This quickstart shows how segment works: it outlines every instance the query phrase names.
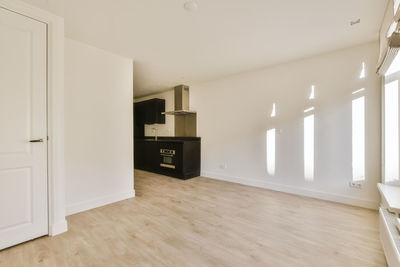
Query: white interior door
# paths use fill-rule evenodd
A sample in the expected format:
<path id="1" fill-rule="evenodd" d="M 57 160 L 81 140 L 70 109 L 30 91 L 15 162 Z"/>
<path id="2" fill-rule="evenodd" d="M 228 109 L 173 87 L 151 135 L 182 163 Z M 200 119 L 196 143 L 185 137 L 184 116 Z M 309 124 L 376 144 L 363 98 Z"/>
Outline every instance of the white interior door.
<path id="1" fill-rule="evenodd" d="M 7 247 L 48 234 L 47 157 L 47 118 L 46 114 L 47 82 L 47 29 L 46 24 L 40 22 L 0 7 L 0 250 Z M 36 139 L 43 142 L 29 142 Z"/>

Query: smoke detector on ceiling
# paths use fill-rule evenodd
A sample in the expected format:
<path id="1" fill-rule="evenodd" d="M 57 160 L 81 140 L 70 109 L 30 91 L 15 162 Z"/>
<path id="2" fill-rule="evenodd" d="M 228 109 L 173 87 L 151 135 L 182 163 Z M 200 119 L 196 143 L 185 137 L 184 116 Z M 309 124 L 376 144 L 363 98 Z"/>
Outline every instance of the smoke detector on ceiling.
<path id="1" fill-rule="evenodd" d="M 198 4 L 194 1 L 188 1 L 184 3 L 184 8 L 186 11 L 193 12 L 197 10 L 198 8 Z"/>

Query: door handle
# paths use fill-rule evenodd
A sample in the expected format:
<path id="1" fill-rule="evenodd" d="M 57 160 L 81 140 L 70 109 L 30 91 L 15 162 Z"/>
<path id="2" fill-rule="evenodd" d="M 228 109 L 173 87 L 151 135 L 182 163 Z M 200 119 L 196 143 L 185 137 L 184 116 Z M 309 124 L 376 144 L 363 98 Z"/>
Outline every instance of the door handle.
<path id="1" fill-rule="evenodd" d="M 32 143 L 36 143 L 43 142 L 43 139 L 37 139 L 35 140 L 31 140 L 28 142 Z"/>

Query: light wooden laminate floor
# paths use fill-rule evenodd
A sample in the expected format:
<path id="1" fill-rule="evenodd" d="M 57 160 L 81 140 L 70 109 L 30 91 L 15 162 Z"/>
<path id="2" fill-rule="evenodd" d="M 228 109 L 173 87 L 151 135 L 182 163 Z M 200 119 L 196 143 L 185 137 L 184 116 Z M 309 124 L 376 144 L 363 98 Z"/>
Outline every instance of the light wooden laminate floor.
<path id="1" fill-rule="evenodd" d="M 67 233 L 54 237 L 44 237 L 0 252 L 0 266 L 190 266 L 316 266 L 320 267 L 333 266 L 386 266 L 378 235 L 378 213 L 375 211 L 297 196 L 200 177 L 185 181 L 140 171 L 135 171 L 136 198 L 120 202 L 68 217 L 69 229 Z"/>

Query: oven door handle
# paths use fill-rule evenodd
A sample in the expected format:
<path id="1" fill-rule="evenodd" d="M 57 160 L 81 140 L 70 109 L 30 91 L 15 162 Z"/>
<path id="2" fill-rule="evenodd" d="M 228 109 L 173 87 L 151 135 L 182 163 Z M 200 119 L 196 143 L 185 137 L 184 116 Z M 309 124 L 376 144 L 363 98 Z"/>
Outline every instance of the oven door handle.
<path id="1" fill-rule="evenodd" d="M 163 167 L 173 169 L 175 169 L 175 166 L 173 165 L 168 164 L 160 163 L 160 166 Z"/>

